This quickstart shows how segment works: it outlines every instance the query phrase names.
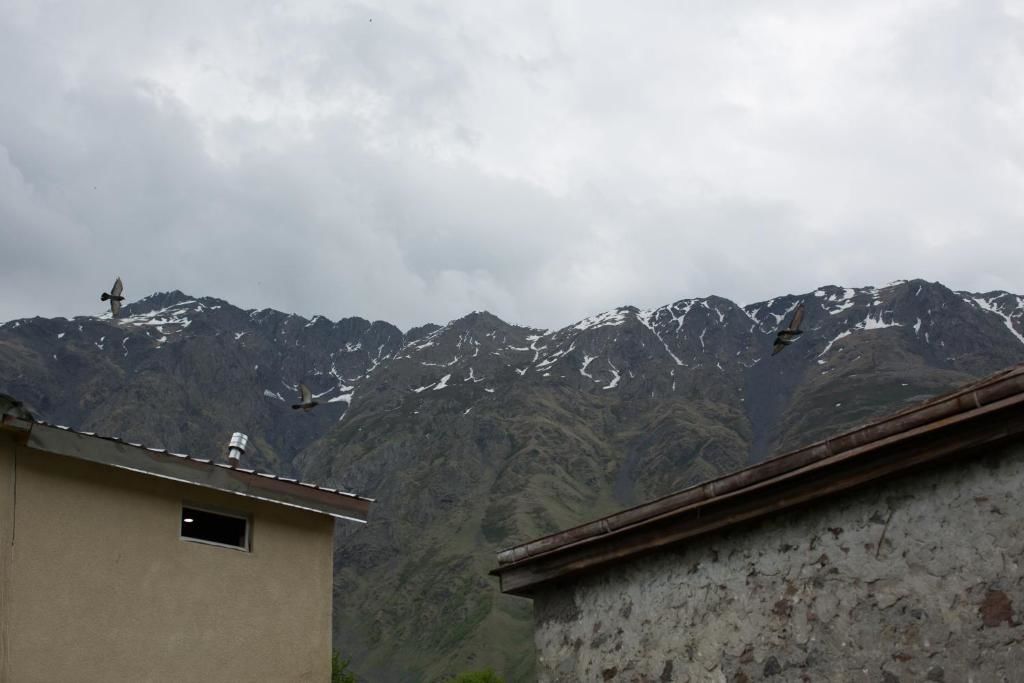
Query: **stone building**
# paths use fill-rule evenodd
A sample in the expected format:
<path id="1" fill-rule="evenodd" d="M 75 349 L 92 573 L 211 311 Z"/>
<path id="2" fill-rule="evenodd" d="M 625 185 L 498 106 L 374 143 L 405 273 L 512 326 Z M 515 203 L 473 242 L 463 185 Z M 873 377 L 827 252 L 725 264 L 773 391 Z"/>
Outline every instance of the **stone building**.
<path id="1" fill-rule="evenodd" d="M 1020 681 L 1024 675 L 1024 555 L 1024 366 L 1018 366 L 958 391 L 830 439 L 614 515 L 501 552 L 496 571 L 503 591 L 533 599 L 539 681 L 917 681 Z"/>
<path id="2" fill-rule="evenodd" d="M 9 412 L 0 421 L 0 681 L 15 683 L 62 681 L 326 681 L 330 678 L 334 519 L 364 522 L 370 499 L 224 464 L 151 449 L 41 423 Z"/>

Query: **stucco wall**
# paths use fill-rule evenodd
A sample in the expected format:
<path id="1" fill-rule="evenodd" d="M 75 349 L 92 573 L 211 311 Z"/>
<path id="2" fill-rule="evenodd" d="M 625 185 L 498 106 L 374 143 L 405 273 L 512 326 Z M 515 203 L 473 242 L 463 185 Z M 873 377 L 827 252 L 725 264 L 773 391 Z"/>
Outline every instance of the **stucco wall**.
<path id="1" fill-rule="evenodd" d="M 10 546 L 13 540 L 14 478 L 14 441 L 8 434 L 0 433 L 0 683 L 10 680 L 8 662 L 9 645 L 8 640 L 8 622 L 9 608 L 8 604 L 11 558 Z"/>
<path id="2" fill-rule="evenodd" d="M 878 485 L 753 525 L 698 539 L 680 549 L 636 559 L 567 585 L 537 593 L 534 600 L 539 681 L 869 681 L 889 683 L 915 681 L 1020 681 L 1024 675 L 1024 583 L 1021 566 L 1024 543 L 1024 443 L 994 454 Z"/>
<path id="3" fill-rule="evenodd" d="M 17 451 L 17 498 L 14 545 L 0 549 L 10 560 L 5 616 L 9 630 L 8 680 L 23 683 L 59 681 L 328 681 L 330 669 L 333 520 L 329 517 L 23 448 Z M 246 552 L 180 540 L 180 508 L 182 501 L 252 515 L 252 552 Z"/>

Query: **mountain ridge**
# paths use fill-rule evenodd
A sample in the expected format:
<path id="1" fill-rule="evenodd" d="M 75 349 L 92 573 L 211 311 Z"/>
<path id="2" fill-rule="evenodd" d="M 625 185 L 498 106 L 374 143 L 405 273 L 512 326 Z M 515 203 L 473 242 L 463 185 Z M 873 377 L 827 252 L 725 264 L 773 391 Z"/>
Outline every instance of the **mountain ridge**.
<path id="1" fill-rule="evenodd" d="M 870 420 L 1024 359 L 1024 297 L 1006 292 L 960 293 L 937 283 L 909 279 L 880 287 L 825 287 L 742 306 L 719 296 L 689 298 L 648 309 L 622 305 L 553 330 L 508 323 L 484 310 L 444 323 L 402 330 L 384 321 L 297 316 L 268 309 L 240 309 L 220 299 L 166 291 L 124 306 L 122 318 L 24 319 L 0 325 L 0 390 L 22 399 L 49 419 L 174 450 L 205 454 L 221 450 L 234 430 L 251 435 L 250 465 L 354 491 L 378 499 L 369 526 L 339 526 L 336 553 L 335 644 L 371 681 L 440 680 L 460 670 L 492 665 L 512 680 L 529 680 L 533 669 L 529 603 L 498 594 L 488 575 L 494 551 L 687 486 Z M 805 304 L 804 336 L 777 356 L 770 356 L 774 334 L 800 300 Z M 303 380 L 324 403 L 309 414 L 296 414 L 288 405 Z"/>

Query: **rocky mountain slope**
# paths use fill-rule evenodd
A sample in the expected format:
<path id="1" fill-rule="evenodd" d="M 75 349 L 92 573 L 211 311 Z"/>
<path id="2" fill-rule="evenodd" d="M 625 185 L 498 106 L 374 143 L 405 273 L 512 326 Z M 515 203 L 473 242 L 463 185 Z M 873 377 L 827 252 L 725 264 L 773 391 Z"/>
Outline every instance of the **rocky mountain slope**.
<path id="1" fill-rule="evenodd" d="M 23 320 L 0 325 L 0 389 L 30 403 L 47 419 L 198 454 L 217 452 L 236 429 L 255 440 L 254 464 L 362 492 L 379 500 L 369 526 L 340 526 L 336 557 L 335 632 L 337 644 L 369 680 L 436 680 L 468 668 L 492 665 L 514 680 L 530 680 L 533 659 L 529 602 L 500 595 L 488 575 L 496 549 L 634 504 L 801 445 L 1024 359 L 1024 297 L 1002 292 L 971 294 L 914 279 L 879 288 L 829 287 L 742 307 L 719 297 L 683 300 L 650 311 L 624 306 L 555 331 L 516 327 L 486 312 L 405 333 L 382 321 L 307 319 L 271 311 L 242 311 L 214 298 L 191 299 L 179 293 L 158 295 L 126 307 L 121 319 Z M 801 299 L 807 307 L 803 337 L 776 357 L 770 355 L 774 333 Z M 327 403 L 306 416 L 288 407 L 302 378 Z"/>
<path id="2" fill-rule="evenodd" d="M 116 321 L 111 316 L 15 320 L 0 326 L 0 390 L 20 398 L 43 419 L 179 451 L 214 454 L 223 449 L 234 430 L 251 435 L 249 456 L 253 465 L 290 474 L 293 455 L 328 430 L 347 409 L 354 385 L 402 346 L 403 332 L 386 323 L 350 318 L 335 323 L 318 316 L 311 320 L 270 310 L 244 311 L 215 298 L 192 298 L 178 292 L 153 295 L 124 308 Z M 300 380 L 310 384 L 324 406 L 308 414 L 295 415 L 289 406 L 297 400 Z"/>

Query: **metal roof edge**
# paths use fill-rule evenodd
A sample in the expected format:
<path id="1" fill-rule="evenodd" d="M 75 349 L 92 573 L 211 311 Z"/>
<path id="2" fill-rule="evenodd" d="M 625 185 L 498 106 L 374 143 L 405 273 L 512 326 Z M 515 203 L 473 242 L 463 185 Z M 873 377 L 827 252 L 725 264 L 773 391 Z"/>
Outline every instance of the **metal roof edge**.
<path id="1" fill-rule="evenodd" d="M 212 461 L 129 443 L 116 438 L 78 432 L 70 428 L 34 421 L 23 444 L 30 448 L 202 487 L 362 523 L 367 521 L 369 507 L 373 500 L 353 494 L 283 479 L 274 475 L 236 468 Z"/>

